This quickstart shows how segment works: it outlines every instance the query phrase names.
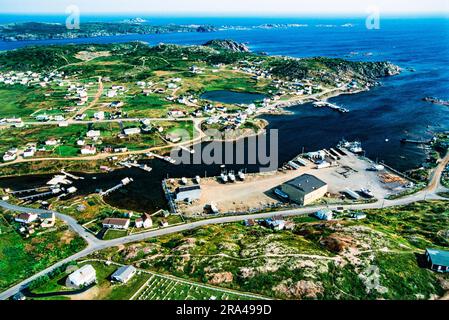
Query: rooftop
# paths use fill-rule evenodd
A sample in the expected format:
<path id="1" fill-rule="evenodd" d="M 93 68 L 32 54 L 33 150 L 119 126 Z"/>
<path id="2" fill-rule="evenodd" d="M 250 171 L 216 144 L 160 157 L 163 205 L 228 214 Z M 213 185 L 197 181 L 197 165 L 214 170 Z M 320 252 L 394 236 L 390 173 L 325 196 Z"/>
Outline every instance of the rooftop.
<path id="1" fill-rule="evenodd" d="M 115 218 L 105 218 L 107 219 L 103 220 L 103 224 L 111 225 L 115 225 L 124 226 L 129 222 L 129 219 Z"/>
<path id="2" fill-rule="evenodd" d="M 293 187 L 302 191 L 306 193 L 310 193 L 314 191 L 327 185 L 327 183 L 323 181 L 312 175 L 306 174 L 303 175 L 287 182 L 285 184 Z"/>
<path id="3" fill-rule="evenodd" d="M 434 249 L 428 249 L 426 250 L 430 257 L 433 264 L 441 266 L 449 266 L 449 251 L 446 251 Z"/>
<path id="4" fill-rule="evenodd" d="M 199 190 L 201 189 L 200 185 L 196 184 L 197 185 L 187 186 L 181 186 L 176 189 L 177 194 L 178 193 L 182 192 L 186 192 L 194 190 Z"/>
<path id="5" fill-rule="evenodd" d="M 130 275 L 136 271 L 135 267 L 131 266 L 123 266 L 116 270 L 112 276 L 113 279 L 123 279 L 121 280 L 127 279 Z"/>

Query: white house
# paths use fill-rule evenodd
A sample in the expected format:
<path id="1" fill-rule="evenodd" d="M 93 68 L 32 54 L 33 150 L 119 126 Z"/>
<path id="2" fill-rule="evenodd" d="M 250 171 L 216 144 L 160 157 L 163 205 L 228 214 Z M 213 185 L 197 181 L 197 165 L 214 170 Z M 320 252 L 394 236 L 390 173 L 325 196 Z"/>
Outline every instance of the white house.
<path id="1" fill-rule="evenodd" d="M 147 229 L 152 227 L 153 225 L 152 217 L 147 214 L 144 214 L 141 216 L 142 217 L 135 220 L 135 224 L 136 228 L 143 228 Z"/>
<path id="2" fill-rule="evenodd" d="M 22 213 L 15 217 L 15 221 L 20 223 L 29 224 L 37 220 L 38 219 L 38 215 L 33 213 Z"/>
<path id="3" fill-rule="evenodd" d="M 124 134 L 128 136 L 133 135 L 139 134 L 141 133 L 141 129 L 139 128 L 126 128 L 128 129 L 124 129 Z"/>
<path id="4" fill-rule="evenodd" d="M 116 96 L 117 96 L 117 91 L 115 90 L 108 90 L 107 95 L 108 98 L 112 98 Z"/>
<path id="5" fill-rule="evenodd" d="M 33 148 L 28 148 L 24 151 L 23 156 L 25 158 L 29 158 L 34 156 L 35 154 L 35 149 Z"/>
<path id="6" fill-rule="evenodd" d="M 98 120 L 104 120 L 105 118 L 105 113 L 104 111 L 101 111 L 94 113 L 94 118 Z"/>
<path id="7" fill-rule="evenodd" d="M 87 132 L 86 135 L 89 138 L 97 138 L 101 136 L 101 132 L 98 130 L 91 130 Z"/>
<path id="8" fill-rule="evenodd" d="M 7 152 L 3 155 L 3 160 L 4 162 L 13 161 L 17 158 L 17 154 L 15 153 L 13 153 L 9 151 Z"/>
<path id="9" fill-rule="evenodd" d="M 95 282 L 96 282 L 96 272 L 92 265 L 84 265 L 84 266 L 74 272 L 68 276 L 66 283 L 66 287 L 71 287 L 78 288 L 89 285 Z"/>
<path id="10" fill-rule="evenodd" d="M 95 155 L 96 153 L 96 147 L 94 146 L 84 146 L 81 150 L 81 154 L 84 155 Z"/>
<path id="11" fill-rule="evenodd" d="M 46 141 L 45 140 L 45 145 L 50 146 L 56 146 L 58 144 L 58 140 L 57 140 L 53 138 L 50 139 Z"/>
<path id="12" fill-rule="evenodd" d="M 102 223 L 103 227 L 106 228 L 122 230 L 126 230 L 128 229 L 130 224 L 130 220 L 129 219 L 115 218 L 106 218 Z"/>

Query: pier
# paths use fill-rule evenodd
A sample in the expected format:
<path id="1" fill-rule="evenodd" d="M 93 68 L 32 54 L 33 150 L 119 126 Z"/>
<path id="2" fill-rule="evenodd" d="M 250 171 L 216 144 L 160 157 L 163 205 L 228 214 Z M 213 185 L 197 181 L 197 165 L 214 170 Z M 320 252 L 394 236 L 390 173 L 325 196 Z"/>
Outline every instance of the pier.
<path id="1" fill-rule="evenodd" d="M 35 199 L 44 197 L 57 194 L 62 191 L 59 189 L 53 189 L 53 190 L 46 192 L 41 193 L 32 195 L 19 198 L 17 199 L 24 201 L 33 200 Z"/>
<path id="2" fill-rule="evenodd" d="M 178 209 L 176 204 L 173 198 L 172 194 L 166 184 L 166 180 L 163 180 L 162 183 L 162 188 L 164 192 L 164 194 L 168 203 L 170 211 L 173 214 L 178 214 Z"/>
<path id="3" fill-rule="evenodd" d="M 179 149 L 189 152 L 190 154 L 194 154 L 195 152 L 195 150 L 194 149 L 190 149 L 186 147 L 182 146 L 180 146 Z"/>
<path id="4" fill-rule="evenodd" d="M 122 180 L 121 183 L 105 191 L 100 193 L 101 196 L 106 196 L 115 191 L 129 184 L 134 181 L 132 178 L 126 178 Z"/>
<path id="5" fill-rule="evenodd" d="M 408 139 L 405 138 L 401 140 L 402 145 L 403 144 L 411 144 L 426 145 L 430 145 L 432 142 L 432 140 L 428 140 L 424 141 Z"/>
<path id="6" fill-rule="evenodd" d="M 130 162 L 120 162 L 119 164 L 128 168 L 134 167 L 135 168 L 141 169 L 147 172 L 151 172 L 153 169 L 145 164 L 139 164 L 135 162 L 134 163 Z"/>
<path id="7" fill-rule="evenodd" d="M 327 107 L 333 110 L 337 111 L 341 113 L 347 113 L 350 111 L 347 109 L 332 103 L 325 101 L 316 101 L 315 103 L 314 101 L 314 106 L 318 108 L 325 107 Z"/>
<path id="8" fill-rule="evenodd" d="M 18 195 L 24 193 L 28 193 L 42 191 L 51 189 L 48 187 L 39 187 L 37 188 L 22 190 L 8 192 L 12 195 Z"/>
<path id="9" fill-rule="evenodd" d="M 166 156 L 163 156 L 150 152 L 149 151 L 146 155 L 149 157 L 153 157 L 167 162 L 175 165 L 176 161 L 170 157 Z"/>
<path id="10" fill-rule="evenodd" d="M 75 180 L 84 180 L 84 177 L 79 177 L 72 174 L 68 173 L 63 170 L 61 170 L 61 172 L 62 174 Z"/>

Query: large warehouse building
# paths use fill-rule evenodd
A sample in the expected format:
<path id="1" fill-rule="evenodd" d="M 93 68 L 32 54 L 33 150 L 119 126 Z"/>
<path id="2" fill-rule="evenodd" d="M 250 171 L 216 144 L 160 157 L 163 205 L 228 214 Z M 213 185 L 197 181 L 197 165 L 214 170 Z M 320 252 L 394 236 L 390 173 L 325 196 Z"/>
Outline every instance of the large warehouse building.
<path id="1" fill-rule="evenodd" d="M 323 181 L 312 175 L 305 174 L 287 182 L 282 185 L 278 188 L 276 193 L 281 196 L 291 201 L 301 205 L 308 205 L 316 201 L 325 196 L 328 191 L 328 187 L 327 183 Z"/>

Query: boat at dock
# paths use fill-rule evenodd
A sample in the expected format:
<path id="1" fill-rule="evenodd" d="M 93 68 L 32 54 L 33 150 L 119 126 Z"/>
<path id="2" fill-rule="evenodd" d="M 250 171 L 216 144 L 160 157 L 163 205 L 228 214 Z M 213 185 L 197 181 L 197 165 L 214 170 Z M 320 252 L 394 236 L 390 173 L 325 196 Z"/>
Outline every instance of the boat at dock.
<path id="1" fill-rule="evenodd" d="M 200 184 L 201 180 L 200 176 L 196 176 L 194 179 L 194 181 L 196 184 Z"/>
<path id="2" fill-rule="evenodd" d="M 228 175 L 229 181 L 234 182 L 236 181 L 236 178 L 233 172 L 231 170 Z"/>
<path id="3" fill-rule="evenodd" d="M 349 111 L 349 110 L 345 108 L 329 102 L 325 101 L 318 101 L 313 103 L 314 107 L 318 108 L 327 107 L 333 110 L 337 111 L 341 113 L 348 113 Z"/>
<path id="4" fill-rule="evenodd" d="M 360 190 L 360 192 L 364 197 L 372 199 L 373 197 L 374 199 L 374 195 L 373 192 L 369 189 L 364 188 Z"/>
<path id="5" fill-rule="evenodd" d="M 221 177 L 221 180 L 225 183 L 229 182 L 228 181 L 228 176 L 224 173 L 222 173 L 220 177 Z"/>
<path id="6" fill-rule="evenodd" d="M 359 200 L 360 198 L 360 197 L 357 193 L 352 190 L 348 188 L 346 188 L 344 192 L 345 193 L 351 198 L 355 200 Z"/>
<path id="7" fill-rule="evenodd" d="M 146 165 L 140 165 L 140 168 L 145 171 L 147 172 L 151 172 L 153 169 L 150 167 Z"/>
<path id="8" fill-rule="evenodd" d="M 169 163 L 174 164 L 176 163 L 176 160 L 168 156 L 162 156 L 152 152 L 149 152 L 145 155 L 151 158 L 156 158 L 165 161 Z"/>
<path id="9" fill-rule="evenodd" d="M 125 177 L 127 178 L 122 179 L 119 184 L 103 192 L 100 192 L 100 195 L 103 196 L 107 196 L 113 192 L 121 188 L 126 186 L 134 181 L 132 178 L 131 178 Z"/>
<path id="10" fill-rule="evenodd" d="M 194 149 L 190 149 L 186 147 L 182 146 L 179 147 L 179 148 L 190 153 L 191 154 L 195 154 L 195 150 Z"/>
<path id="11" fill-rule="evenodd" d="M 239 171 L 238 174 L 239 179 L 242 181 L 244 181 L 246 178 L 245 173 L 244 175 L 243 171 Z"/>
<path id="12" fill-rule="evenodd" d="M 163 156 L 163 160 L 169 163 L 174 164 L 176 163 L 176 160 L 168 156 L 164 157 Z"/>
<path id="13" fill-rule="evenodd" d="M 219 214 L 219 210 L 217 206 L 214 202 L 212 202 L 209 207 L 211 213 L 214 214 Z"/>
<path id="14" fill-rule="evenodd" d="M 338 148 L 344 148 L 350 151 L 355 154 L 362 154 L 364 151 L 362 147 L 362 145 L 360 141 L 356 141 L 350 142 L 343 139 L 338 145 Z"/>

